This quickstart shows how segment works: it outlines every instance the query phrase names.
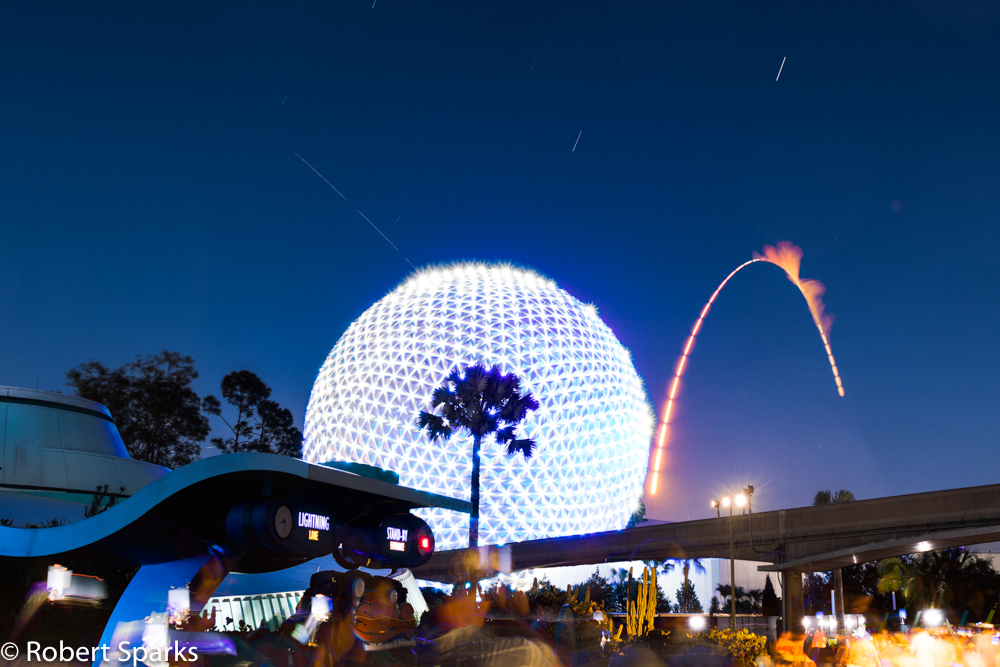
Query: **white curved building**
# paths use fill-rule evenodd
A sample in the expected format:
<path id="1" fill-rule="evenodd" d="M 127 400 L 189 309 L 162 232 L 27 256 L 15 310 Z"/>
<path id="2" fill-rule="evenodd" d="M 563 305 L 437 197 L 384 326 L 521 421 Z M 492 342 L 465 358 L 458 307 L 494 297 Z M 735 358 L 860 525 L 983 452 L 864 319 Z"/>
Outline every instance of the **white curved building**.
<path id="1" fill-rule="evenodd" d="M 55 518 L 75 521 L 82 518 L 84 508 L 93 496 L 97 487 L 107 485 L 111 495 L 129 496 L 170 470 L 166 468 L 130 459 L 108 409 L 99 403 L 58 393 L 0 386 L 0 518 L 32 522 L 46 521 Z"/>
<path id="2" fill-rule="evenodd" d="M 396 471 L 405 486 L 468 500 L 472 437 L 457 433 L 450 441 L 431 443 L 415 424 L 419 411 L 429 409 L 430 395 L 452 369 L 480 362 L 516 373 L 541 404 L 518 430 L 538 443 L 535 456 L 527 461 L 519 455 L 509 458 L 490 438 L 483 444 L 480 542 L 499 543 L 623 528 L 642 494 L 654 416 L 630 355 L 591 305 L 584 304 L 538 273 L 506 265 L 460 264 L 417 272 L 360 316 L 333 347 L 314 384 L 305 419 L 304 459 L 311 462 L 355 461 Z M 468 517 L 441 510 L 426 510 L 441 550 L 467 545 Z"/>

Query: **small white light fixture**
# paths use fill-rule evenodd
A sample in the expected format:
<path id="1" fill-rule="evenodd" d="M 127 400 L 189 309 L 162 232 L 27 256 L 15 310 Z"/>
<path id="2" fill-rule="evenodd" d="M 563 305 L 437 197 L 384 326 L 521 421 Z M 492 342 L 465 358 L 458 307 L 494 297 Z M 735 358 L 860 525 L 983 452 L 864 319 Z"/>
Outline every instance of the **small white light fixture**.
<path id="1" fill-rule="evenodd" d="M 690 616 L 688 619 L 688 625 L 689 629 L 700 632 L 706 629 L 707 625 L 707 621 L 705 617 L 700 615 L 696 616 Z"/>
<path id="2" fill-rule="evenodd" d="M 941 609 L 928 609 L 923 611 L 922 617 L 925 627 L 939 627 L 944 625 L 944 615 Z"/>
<path id="3" fill-rule="evenodd" d="M 731 500 L 728 496 L 723 498 L 721 502 L 723 507 L 729 507 L 731 503 Z"/>
<path id="4" fill-rule="evenodd" d="M 747 497 L 741 493 L 735 497 L 735 504 L 739 507 L 744 507 L 747 502 Z"/>
<path id="5" fill-rule="evenodd" d="M 803 618 L 803 624 L 804 628 L 808 629 L 811 625 L 811 619 L 807 617 Z"/>
<path id="6" fill-rule="evenodd" d="M 915 546 L 915 550 L 918 552 L 924 552 L 931 551 L 933 548 L 930 542 L 924 541 L 920 541 Z"/>
<path id="7" fill-rule="evenodd" d="M 314 595 L 311 602 L 310 609 L 310 616 L 316 619 L 325 620 L 329 615 L 331 611 L 330 599 L 323 595 Z"/>
<path id="8" fill-rule="evenodd" d="M 51 601 L 62 600 L 71 587 L 73 572 L 60 565 L 56 564 L 48 567 L 47 578 L 48 599 Z"/>
<path id="9" fill-rule="evenodd" d="M 152 613 L 147 619 L 142 634 L 142 645 L 148 651 L 155 649 L 155 654 L 161 656 L 166 654 L 165 648 L 170 645 L 168 624 L 169 620 L 167 612 Z M 146 663 L 148 667 L 169 667 L 169 663 L 165 660 L 158 661 L 147 659 Z"/>
<path id="10" fill-rule="evenodd" d="M 173 589 L 168 590 L 168 602 L 167 607 L 168 613 L 172 620 L 176 619 L 186 614 L 190 611 L 190 594 L 189 589 L 185 588 Z"/>

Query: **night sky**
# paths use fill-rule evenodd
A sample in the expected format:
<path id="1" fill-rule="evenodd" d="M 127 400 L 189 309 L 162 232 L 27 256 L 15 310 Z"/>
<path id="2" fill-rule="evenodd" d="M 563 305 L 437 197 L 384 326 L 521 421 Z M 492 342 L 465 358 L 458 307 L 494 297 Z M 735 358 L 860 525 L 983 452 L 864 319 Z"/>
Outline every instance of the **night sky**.
<path id="1" fill-rule="evenodd" d="M 776 266 L 757 263 L 731 281 L 708 317 L 685 375 L 668 452 L 664 490 L 647 502 L 650 517 L 673 520 L 708 517 L 710 500 L 749 482 L 756 486 L 755 510 L 808 505 L 817 489 L 849 489 L 862 498 L 997 482 L 1000 425 L 998 255 L 1000 251 L 1000 8 L 990 2 L 770 3 L 551 3 L 330 0 L 317 3 L 6 3 L 0 23 L 0 384 L 66 391 L 64 371 L 91 358 L 116 367 L 139 355 L 172 349 L 196 358 L 199 394 L 216 393 L 223 374 L 244 368 L 257 372 L 300 423 L 315 373 L 349 323 L 406 277 L 412 267 L 466 259 L 511 262 L 539 270 L 598 311 L 628 348 L 658 410 L 685 338 L 704 302 L 726 274 L 766 244 L 789 239 L 805 252 L 801 275 L 823 281 L 846 398 L 838 397 L 822 345 L 801 295 Z M 345 195 L 347 203 L 295 156 L 296 151 Z M 357 212 L 358 208 L 399 248 L 397 252 Z"/>

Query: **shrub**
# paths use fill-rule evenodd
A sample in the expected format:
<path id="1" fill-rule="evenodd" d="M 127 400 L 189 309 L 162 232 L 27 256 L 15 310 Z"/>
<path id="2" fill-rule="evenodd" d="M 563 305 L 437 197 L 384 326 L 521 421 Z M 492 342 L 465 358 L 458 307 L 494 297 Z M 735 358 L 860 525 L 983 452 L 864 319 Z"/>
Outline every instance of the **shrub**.
<path id="1" fill-rule="evenodd" d="M 714 629 L 706 635 L 706 639 L 726 648 L 735 663 L 742 667 L 749 667 L 755 664 L 755 659 L 766 651 L 766 638 L 744 630 L 733 633 L 730 629 L 722 630 Z"/>

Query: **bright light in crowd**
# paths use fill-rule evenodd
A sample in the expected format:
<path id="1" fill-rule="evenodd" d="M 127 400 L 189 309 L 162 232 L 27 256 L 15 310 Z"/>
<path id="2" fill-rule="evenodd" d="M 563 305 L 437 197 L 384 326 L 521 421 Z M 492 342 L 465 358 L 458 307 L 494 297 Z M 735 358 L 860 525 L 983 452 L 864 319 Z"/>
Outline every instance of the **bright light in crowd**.
<path id="1" fill-rule="evenodd" d="M 688 627 L 692 630 L 700 632 L 706 629 L 707 625 L 707 621 L 705 617 L 700 615 L 698 616 L 693 616 L 689 617 L 688 622 Z"/>
<path id="2" fill-rule="evenodd" d="M 917 552 L 924 552 L 931 551 L 932 549 L 931 543 L 926 541 L 922 541 L 916 544 L 915 548 Z"/>
<path id="3" fill-rule="evenodd" d="M 939 627 L 944 625 L 944 615 L 942 611 L 938 609 L 928 609 L 923 611 L 922 617 L 924 622 L 924 625 L 928 627 Z"/>
<path id="4" fill-rule="evenodd" d="M 805 617 L 804 619 L 803 617 L 803 624 L 804 628 L 808 629 L 811 625 L 811 620 L 809 617 Z"/>
<path id="5" fill-rule="evenodd" d="M 466 500 L 470 498 L 471 436 L 433 442 L 415 425 L 419 411 L 429 409 L 431 396 L 452 370 L 480 362 L 515 374 L 541 404 L 518 428 L 519 437 L 533 438 L 538 445 L 532 458 L 509 457 L 489 438 L 482 446 L 480 545 L 495 544 L 622 529 L 637 508 L 650 462 L 663 473 L 670 463 L 665 451 L 649 456 L 655 417 L 630 354 L 592 306 L 583 303 L 542 275 L 513 266 L 468 263 L 420 270 L 360 315 L 334 345 L 315 381 L 305 416 L 303 459 L 309 462 L 354 461 L 398 472 L 402 486 Z M 468 546 L 468 516 L 440 509 L 415 511 L 430 523 L 439 550 Z"/>
<path id="6" fill-rule="evenodd" d="M 47 580 L 48 598 L 51 600 L 61 600 L 64 596 L 71 586 L 73 571 L 57 564 L 48 567 Z"/>

